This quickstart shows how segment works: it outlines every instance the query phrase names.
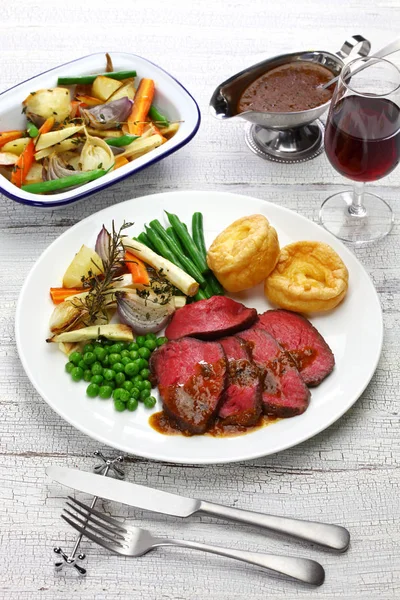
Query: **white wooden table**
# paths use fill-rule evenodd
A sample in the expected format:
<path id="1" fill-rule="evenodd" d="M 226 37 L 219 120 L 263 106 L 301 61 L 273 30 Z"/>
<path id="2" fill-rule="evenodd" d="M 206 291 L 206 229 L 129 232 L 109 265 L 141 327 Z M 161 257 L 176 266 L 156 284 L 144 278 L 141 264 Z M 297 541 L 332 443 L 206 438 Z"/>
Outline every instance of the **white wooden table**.
<path id="1" fill-rule="evenodd" d="M 153 0 L 150 4 L 127 1 L 64 2 L 20 0 L 17 4 L 2 2 L 0 26 L 0 85 L 1 91 L 50 67 L 95 51 L 118 50 L 139 53 L 169 70 L 194 94 L 204 115 L 199 133 L 188 146 L 159 164 L 75 206 L 54 212 L 33 211 L 4 197 L 0 198 L 0 332 L 0 479 L 0 597 L 5 600 L 69 599 L 226 600 L 252 598 L 384 600 L 400 598 L 400 426 L 399 422 L 400 348 L 400 233 L 398 223 L 384 242 L 355 252 L 372 277 L 381 298 L 386 329 L 383 354 L 373 380 L 357 404 L 335 425 L 306 443 L 278 455 L 243 464 L 185 467 L 129 457 L 126 462 L 127 477 L 142 483 L 245 508 L 346 524 L 353 534 L 350 552 L 340 556 L 282 538 L 268 537 L 242 526 L 193 517 L 184 523 L 171 518 L 138 511 L 103 501 L 101 506 L 108 514 L 133 517 L 156 533 L 170 534 L 240 548 L 310 556 L 325 564 L 328 579 L 317 591 L 266 575 L 255 568 L 210 555 L 165 548 L 134 561 L 115 557 L 86 541 L 88 577 L 79 580 L 71 570 L 54 576 L 52 547 L 58 545 L 69 551 L 75 535 L 59 517 L 68 492 L 46 479 L 45 468 L 52 464 L 89 469 L 95 464 L 91 455 L 100 445 L 66 424 L 41 400 L 26 377 L 17 355 L 14 337 L 14 312 L 19 290 L 32 265 L 49 243 L 74 223 L 100 209 L 132 197 L 176 189 L 226 190 L 276 202 L 315 220 L 322 199 L 346 183 L 330 166 L 324 155 L 308 163 L 290 166 L 266 162 L 250 153 L 244 143 L 242 124 L 220 124 L 208 114 L 208 99 L 217 84 L 240 69 L 270 55 L 312 47 L 336 51 L 347 37 L 359 32 L 372 41 L 374 51 L 398 35 L 400 24 L 400 0 L 365 0 L 361 2 L 308 0 L 254 0 L 183 2 Z M 400 169 L 374 187 L 390 201 L 400 222 L 399 199 Z M 117 454 L 110 448 L 101 448 L 108 456 Z"/>

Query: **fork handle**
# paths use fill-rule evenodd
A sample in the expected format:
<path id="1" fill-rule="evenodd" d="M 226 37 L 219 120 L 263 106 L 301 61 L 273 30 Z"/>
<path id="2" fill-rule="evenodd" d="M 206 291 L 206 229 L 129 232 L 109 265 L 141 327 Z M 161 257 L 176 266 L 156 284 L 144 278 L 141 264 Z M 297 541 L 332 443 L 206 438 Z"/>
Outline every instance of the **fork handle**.
<path id="1" fill-rule="evenodd" d="M 199 510 L 207 515 L 240 522 L 261 527 L 279 533 L 281 533 L 314 543 L 342 552 L 346 551 L 349 545 L 350 537 L 348 530 L 340 526 L 277 516 L 268 515 L 201 501 Z"/>
<path id="2" fill-rule="evenodd" d="M 210 553 L 238 560 L 261 567 L 280 574 L 288 576 L 296 580 L 307 583 L 312 585 L 319 586 L 324 582 L 325 574 L 323 567 L 317 562 L 312 560 L 300 558 L 274 555 L 230 549 L 184 540 L 172 539 L 156 539 L 153 546 L 177 546 L 204 551 Z"/>

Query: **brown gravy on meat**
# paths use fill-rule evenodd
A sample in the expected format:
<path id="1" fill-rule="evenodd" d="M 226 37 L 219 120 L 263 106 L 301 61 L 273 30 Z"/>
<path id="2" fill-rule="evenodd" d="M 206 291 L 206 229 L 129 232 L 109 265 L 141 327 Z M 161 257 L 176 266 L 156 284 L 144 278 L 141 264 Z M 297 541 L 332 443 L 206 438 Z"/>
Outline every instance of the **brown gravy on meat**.
<path id="1" fill-rule="evenodd" d="M 299 61 L 285 64 L 268 71 L 248 86 L 243 93 L 238 103 L 238 112 L 252 111 L 271 112 L 293 112 L 307 110 L 323 104 L 331 99 L 334 85 L 327 89 L 321 89 L 321 85 L 328 82 L 334 75 L 330 70 L 318 64 L 305 61 Z"/>
<path id="2" fill-rule="evenodd" d="M 271 417 L 266 415 L 262 415 L 257 423 L 253 426 L 247 427 L 236 425 L 225 425 L 221 419 L 217 419 L 213 426 L 208 431 L 201 435 L 209 435 L 213 437 L 232 437 L 245 434 L 260 429 L 280 420 L 279 418 Z M 191 438 L 192 434 L 180 430 L 168 417 L 163 410 L 159 412 L 155 413 L 149 418 L 149 425 L 156 431 L 165 435 L 180 435 Z"/>

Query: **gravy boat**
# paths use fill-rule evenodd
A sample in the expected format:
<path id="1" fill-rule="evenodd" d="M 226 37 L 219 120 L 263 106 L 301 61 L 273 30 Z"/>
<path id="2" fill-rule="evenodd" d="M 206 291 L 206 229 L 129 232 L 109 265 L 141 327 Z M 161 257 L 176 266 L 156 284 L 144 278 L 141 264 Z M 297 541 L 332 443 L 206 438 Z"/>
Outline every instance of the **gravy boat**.
<path id="1" fill-rule="evenodd" d="M 346 41 L 336 54 L 325 51 L 303 51 L 275 56 L 245 69 L 225 81 L 216 88 L 210 101 L 210 113 L 219 120 L 240 119 L 247 121 L 245 140 L 251 150 L 261 157 L 278 162 L 300 162 L 312 159 L 323 151 L 323 139 L 324 127 L 319 119 L 329 106 L 330 101 L 311 109 L 293 112 L 270 112 L 254 111 L 238 112 L 237 107 L 240 98 L 245 89 L 254 81 L 268 71 L 284 64 L 302 61 L 315 63 L 327 68 L 332 72 L 332 77 L 339 75 L 345 63 L 359 56 L 367 56 L 371 46 L 370 42 L 360 35 L 354 35 L 351 41 Z"/>

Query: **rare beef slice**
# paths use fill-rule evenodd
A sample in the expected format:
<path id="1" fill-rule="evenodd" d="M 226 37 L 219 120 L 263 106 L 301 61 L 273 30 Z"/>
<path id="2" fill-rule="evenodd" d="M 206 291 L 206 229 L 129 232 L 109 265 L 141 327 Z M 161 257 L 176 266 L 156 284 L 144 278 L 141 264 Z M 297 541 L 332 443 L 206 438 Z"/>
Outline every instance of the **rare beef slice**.
<path id="1" fill-rule="evenodd" d="M 168 342 L 152 353 L 150 361 L 150 367 L 153 380 L 158 386 L 165 413 L 174 421 L 181 430 L 193 434 L 202 434 L 212 425 L 217 414 L 224 389 L 226 380 L 226 359 L 222 346 L 217 342 L 202 341 L 192 338 L 185 337 L 178 340 Z"/>
<path id="2" fill-rule="evenodd" d="M 246 342 L 251 351 L 252 358 L 259 369 L 262 380 L 262 394 L 263 412 L 268 415 L 280 417 L 290 417 L 302 414 L 307 409 L 310 398 L 310 393 L 299 373 L 292 358 L 286 353 L 275 339 L 267 332 L 256 327 L 251 328 L 237 335 Z"/>
<path id="3" fill-rule="evenodd" d="M 287 352 L 292 356 L 303 379 L 308 386 L 316 386 L 333 370 L 335 362 L 333 353 L 321 335 L 306 318 L 296 313 L 281 309 L 276 310 L 270 310 L 260 315 L 255 327 L 263 329 L 272 335 Z"/>
<path id="4" fill-rule="evenodd" d="M 257 313 L 255 309 L 251 309 L 246 307 L 242 304 L 224 296 L 214 296 L 209 299 L 203 300 L 190 304 L 178 309 L 174 314 L 171 321 L 166 329 L 165 334 L 169 340 L 173 340 L 186 336 L 195 337 L 201 339 L 214 339 L 233 334 L 249 327 L 257 320 Z"/>
<path id="5" fill-rule="evenodd" d="M 220 340 L 226 356 L 228 372 L 226 385 L 218 415 L 223 420 L 225 424 L 243 426 L 251 426 L 257 423 L 262 413 L 261 390 L 261 381 L 258 369 L 252 360 L 251 355 L 245 343 L 236 336 L 231 336 Z"/>

